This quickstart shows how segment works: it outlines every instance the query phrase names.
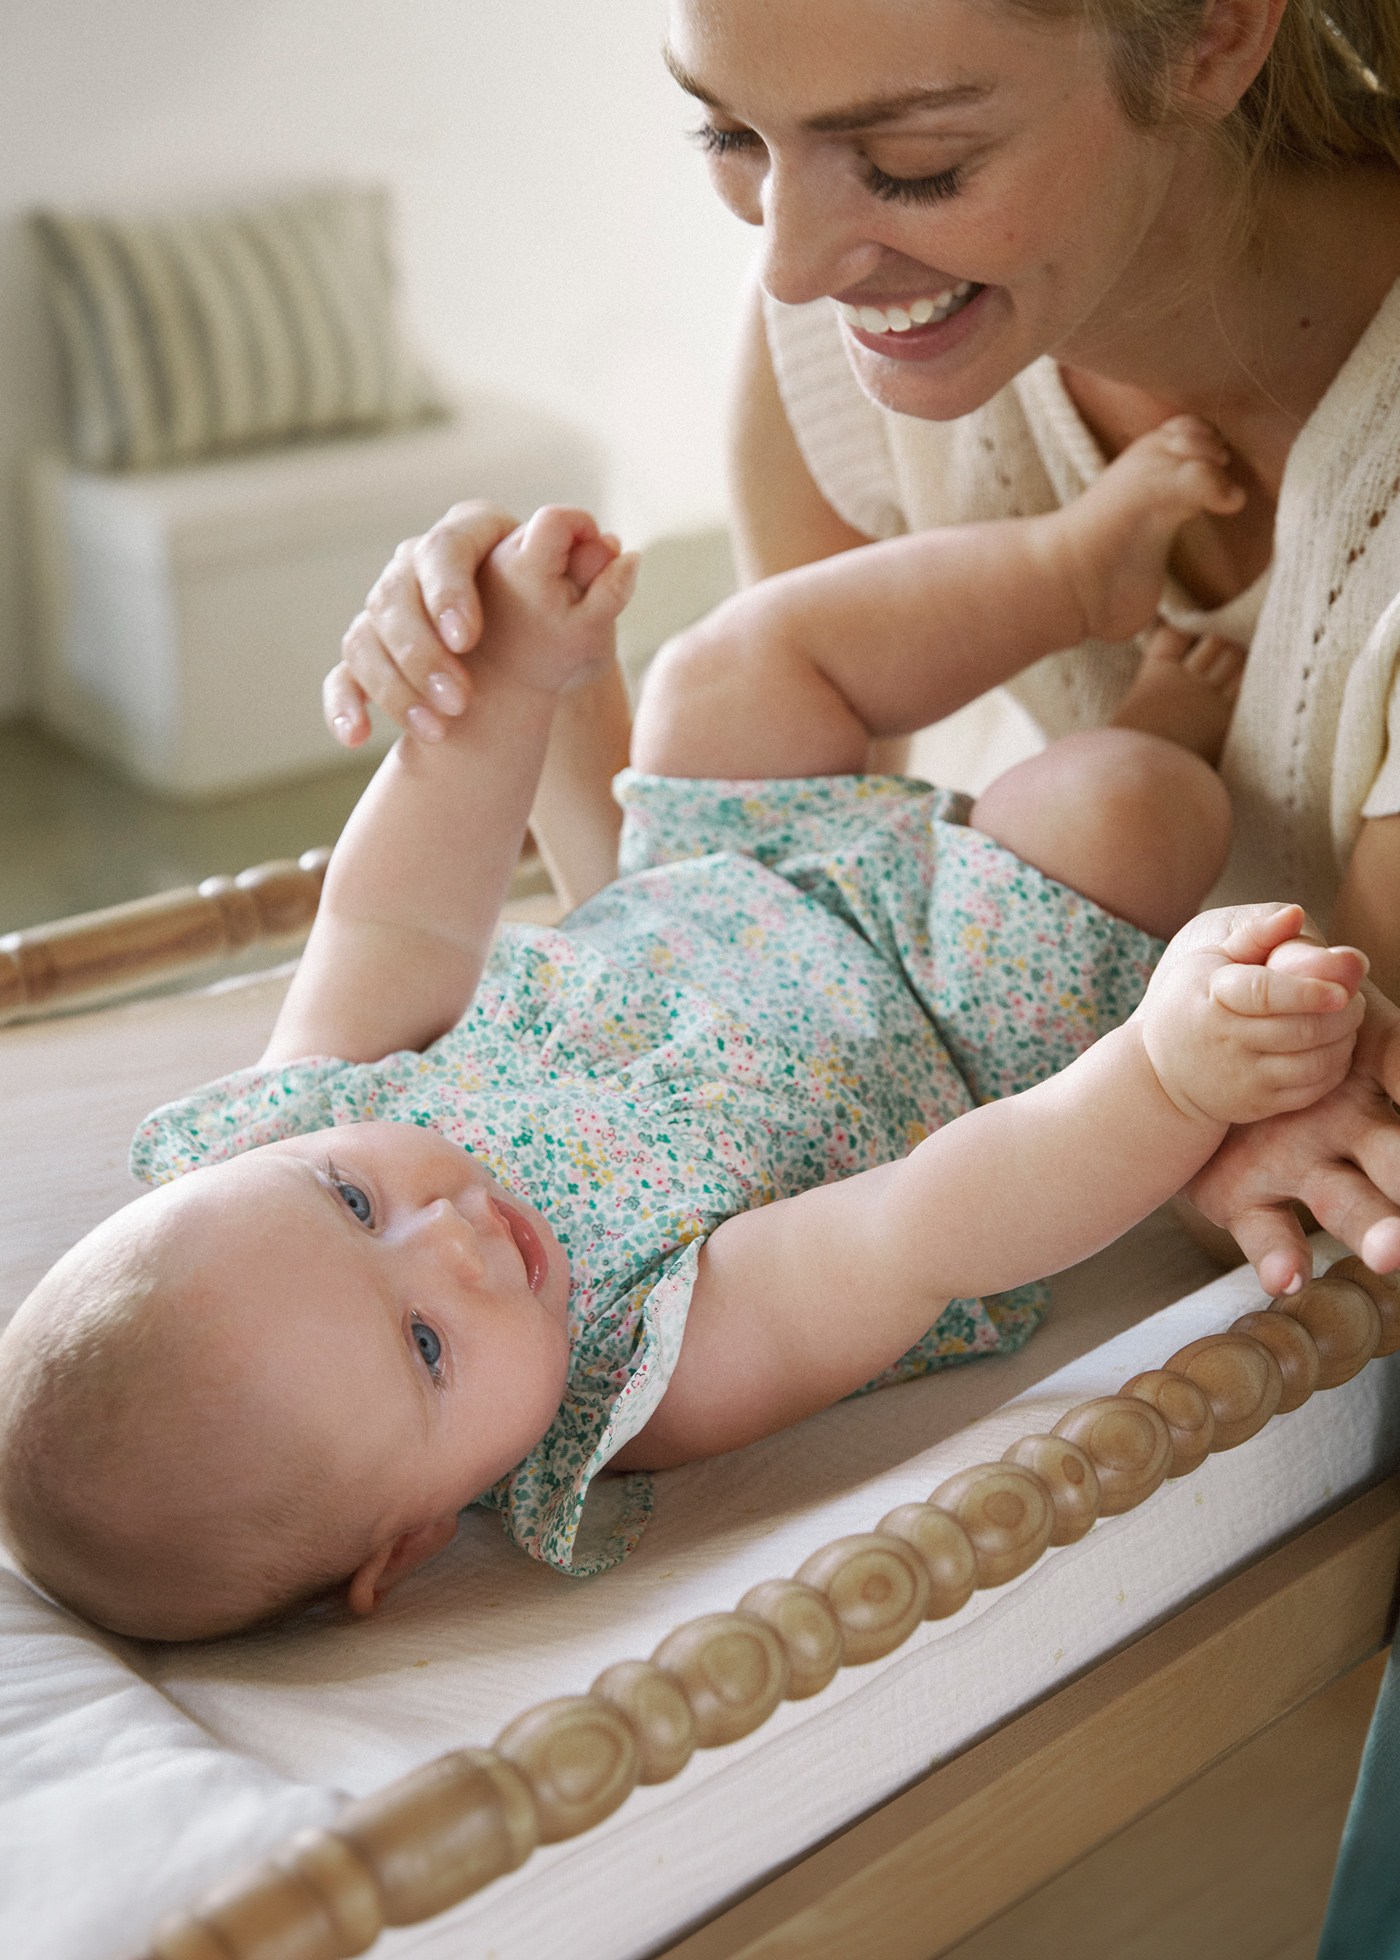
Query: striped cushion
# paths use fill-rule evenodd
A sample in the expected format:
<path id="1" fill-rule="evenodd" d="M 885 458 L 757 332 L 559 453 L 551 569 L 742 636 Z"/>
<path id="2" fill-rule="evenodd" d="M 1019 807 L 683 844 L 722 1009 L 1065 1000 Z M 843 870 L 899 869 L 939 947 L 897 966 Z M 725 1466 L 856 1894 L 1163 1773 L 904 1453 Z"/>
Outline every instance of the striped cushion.
<path id="1" fill-rule="evenodd" d="M 418 421 L 442 408 L 398 334 L 393 314 L 387 195 L 381 188 L 328 188 L 240 207 L 126 217 L 39 212 L 33 219 L 64 352 L 72 458 L 90 468 L 144 469 L 191 461 L 229 450 Z"/>

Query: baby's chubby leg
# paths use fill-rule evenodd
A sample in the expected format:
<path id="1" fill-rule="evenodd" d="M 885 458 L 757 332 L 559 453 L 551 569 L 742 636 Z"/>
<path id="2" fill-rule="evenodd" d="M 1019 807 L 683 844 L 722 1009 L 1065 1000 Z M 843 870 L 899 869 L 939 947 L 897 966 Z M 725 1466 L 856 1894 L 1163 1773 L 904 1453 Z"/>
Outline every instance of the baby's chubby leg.
<path id="1" fill-rule="evenodd" d="M 1228 794 L 1214 770 L 1195 753 L 1156 736 L 1117 728 L 1081 732 L 1059 740 L 995 780 L 975 802 L 969 821 L 1029 864 L 1155 937 L 1169 938 L 1195 915 L 1224 866 L 1230 845 L 1231 811 Z"/>
<path id="2" fill-rule="evenodd" d="M 1191 515 L 1237 509 L 1243 493 L 1226 476 L 1228 454 L 1208 424 L 1183 416 L 1137 441 L 1073 504 L 1038 516 L 936 528 L 854 549 L 780 575 L 738 595 L 662 650 L 649 675 L 634 727 L 633 759 L 641 769 L 680 775 L 743 776 L 849 773 L 867 767 L 871 740 L 912 732 L 942 718 L 1052 651 L 1091 638 L 1122 640 L 1153 624 L 1174 533 Z"/>

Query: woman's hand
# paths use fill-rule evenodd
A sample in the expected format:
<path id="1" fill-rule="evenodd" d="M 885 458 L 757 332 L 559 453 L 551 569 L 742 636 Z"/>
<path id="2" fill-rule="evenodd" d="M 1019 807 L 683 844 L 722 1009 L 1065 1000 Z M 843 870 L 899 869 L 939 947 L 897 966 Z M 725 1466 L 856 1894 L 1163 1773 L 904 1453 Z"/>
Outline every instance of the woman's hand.
<path id="1" fill-rule="evenodd" d="M 1367 1007 L 1347 1076 L 1338 1087 L 1307 1108 L 1231 1130 L 1218 1152 L 1185 1190 L 1187 1196 L 1211 1222 L 1229 1231 L 1272 1293 L 1294 1292 L 1311 1274 L 1310 1253 L 1292 1202 L 1304 1203 L 1317 1221 L 1379 1273 L 1400 1270 L 1400 1062 L 1400 1011 L 1368 981 L 1361 986 Z"/>
<path id="2" fill-rule="evenodd" d="M 426 534 L 400 544 L 342 639 L 342 657 L 323 682 L 323 715 L 333 734 L 347 748 L 359 746 L 370 734 L 368 706 L 371 702 L 423 741 L 440 741 L 450 720 L 465 711 L 473 683 L 464 656 L 474 648 L 482 631 L 482 607 L 476 584 L 478 569 L 496 546 L 516 527 L 516 519 L 485 501 L 456 504 Z"/>

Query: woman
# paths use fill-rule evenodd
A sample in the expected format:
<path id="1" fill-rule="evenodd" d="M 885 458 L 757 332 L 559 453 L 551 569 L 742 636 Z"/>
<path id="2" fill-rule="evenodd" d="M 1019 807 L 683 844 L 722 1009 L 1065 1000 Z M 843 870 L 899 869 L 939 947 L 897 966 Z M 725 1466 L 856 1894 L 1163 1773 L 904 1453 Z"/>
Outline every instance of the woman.
<path id="1" fill-rule="evenodd" d="M 1400 75 L 1400 0 L 1211 0 L 673 0 L 668 62 L 703 108 L 701 137 L 718 190 L 739 216 L 763 228 L 761 275 L 740 367 L 735 448 L 737 546 L 746 577 L 764 575 L 911 524 L 1045 508 L 1071 494 L 1135 436 L 1181 410 L 1203 414 L 1223 431 L 1247 496 L 1239 512 L 1190 525 L 1175 563 L 1177 624 L 1240 638 L 1260 615 L 1222 764 L 1241 837 L 1232 896 L 1301 896 L 1336 937 L 1362 945 L 1384 990 L 1400 991 L 1400 724 L 1386 749 L 1400 627 L 1400 110 L 1385 81 Z M 367 734 L 366 696 L 429 739 L 467 700 L 467 653 L 480 621 L 472 573 L 513 520 L 468 503 L 398 553 L 351 629 L 327 688 L 327 717 L 347 745 Z M 1224 1152 L 1210 1175 L 1261 1203 L 1292 1194 L 1348 1239 L 1379 1184 L 1400 1195 L 1400 1145 L 1385 1093 L 1392 1022 L 1376 1010 L 1346 1103 L 1305 1119 L 1336 1122 L 1336 1175 L 1305 1193 L 1289 1130 Z M 627 717 L 608 684 L 570 698 L 535 819 L 575 897 L 610 876 L 615 816 L 576 758 L 600 753 L 600 726 L 623 761 Z M 1132 674 L 1131 652 L 1089 645 L 1040 665 L 1016 684 L 1048 735 L 1104 720 Z"/>
<path id="2" fill-rule="evenodd" d="M 1295 892 L 1371 955 L 1376 978 L 1400 993 L 1400 741 L 1386 764 L 1386 716 L 1400 625 L 1375 633 L 1400 583 L 1400 422 L 1383 414 L 1400 380 L 1400 112 L 1379 76 L 1400 76 L 1400 0 L 1166 0 L 714 0 L 674 0 L 668 62 L 705 111 L 700 136 L 720 196 L 764 234 L 761 270 L 740 365 L 735 449 L 736 543 L 747 579 L 911 526 L 1046 507 L 1072 493 L 1136 435 L 1184 409 L 1214 420 L 1231 446 L 1248 499 L 1238 515 L 1201 519 L 1183 541 L 1167 613 L 1186 629 L 1246 638 L 1261 624 L 1223 763 L 1242 837 L 1235 888 Z M 329 691 L 343 740 L 360 734 L 365 690 L 402 720 L 416 696 L 421 724 L 462 697 L 472 568 L 500 521 L 472 506 L 435 528 L 380 587 Z M 1047 735 L 1103 721 L 1131 675 L 1132 651 L 1087 647 L 1031 672 L 1016 689 Z M 1280 523 L 1280 550 L 1267 600 L 1263 588 Z"/>

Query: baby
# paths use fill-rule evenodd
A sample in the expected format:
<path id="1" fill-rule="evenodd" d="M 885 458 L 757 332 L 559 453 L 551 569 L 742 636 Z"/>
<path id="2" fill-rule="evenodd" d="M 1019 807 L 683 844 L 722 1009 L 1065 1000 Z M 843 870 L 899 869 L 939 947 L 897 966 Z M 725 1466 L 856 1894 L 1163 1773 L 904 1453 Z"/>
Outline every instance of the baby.
<path id="1" fill-rule="evenodd" d="M 624 773 L 622 875 L 554 930 L 495 931 L 561 695 L 607 663 L 635 564 L 582 513 L 546 508 L 497 547 L 481 572 L 484 619 L 469 707 L 435 743 L 406 736 L 376 774 L 335 850 L 313 933 L 260 1064 L 154 1113 L 137 1135 L 133 1167 L 157 1186 L 93 1231 L 43 1279 L 0 1340 L 0 1520 L 22 1566 L 56 1598 L 118 1634 L 175 1640 L 227 1633 L 340 1586 L 359 1613 L 451 1539 L 460 1506 L 486 1500 L 524 1547 L 568 1572 L 600 1570 L 633 1544 L 651 1501 L 644 1475 L 619 1480 L 585 1551 L 579 1517 L 598 1471 L 643 1472 L 745 1444 L 870 1383 L 1021 1343 L 1043 1310 L 1042 1277 L 1092 1253 L 1181 1188 L 1238 1125 L 1309 1105 L 1344 1079 L 1363 1014 L 1361 954 L 1312 944 L 1297 906 L 1256 906 L 1190 919 L 1224 858 L 1229 816 L 1217 778 L 1191 749 L 1127 727 L 1073 738 L 969 801 L 904 778 L 846 775 L 832 720 L 868 735 L 892 717 L 864 698 L 857 642 L 871 563 L 862 552 L 730 602 L 723 632 L 780 647 L 789 689 L 747 739 L 756 779 L 713 782 Z M 1231 505 L 1223 455 L 1203 424 L 1175 423 L 1134 445 L 1077 504 L 1043 518 L 880 546 L 870 630 L 966 644 L 969 688 L 985 684 L 978 638 L 1003 642 L 1006 671 L 1055 647 L 1147 623 L 1175 528 L 1194 511 Z M 1260 1275 L 1275 1292 L 1302 1283 L 1291 1251 Z M 1362 1251 L 1400 1265 L 1391 1222 Z"/>

